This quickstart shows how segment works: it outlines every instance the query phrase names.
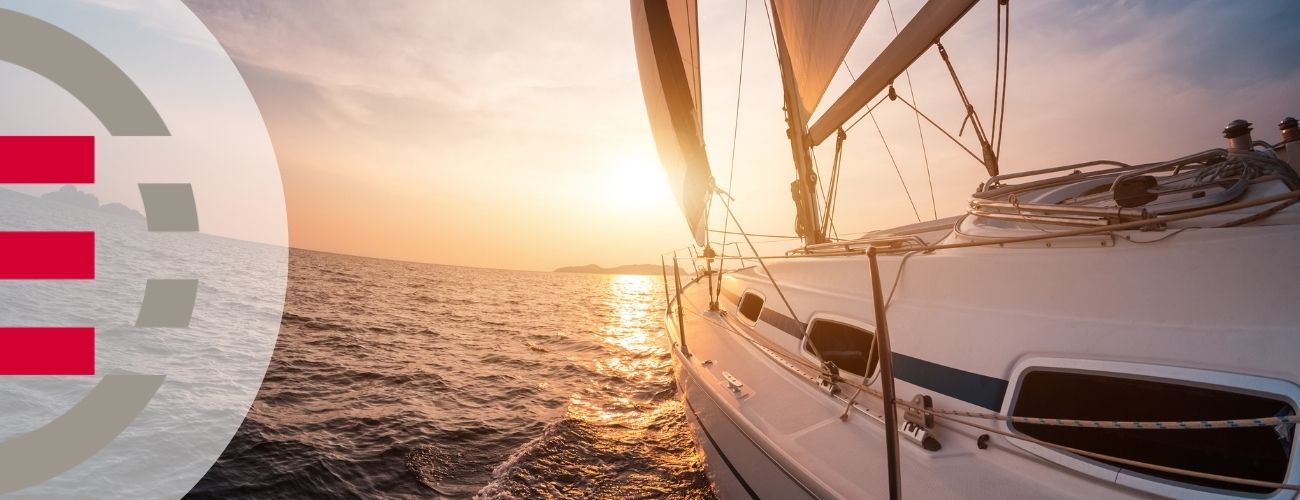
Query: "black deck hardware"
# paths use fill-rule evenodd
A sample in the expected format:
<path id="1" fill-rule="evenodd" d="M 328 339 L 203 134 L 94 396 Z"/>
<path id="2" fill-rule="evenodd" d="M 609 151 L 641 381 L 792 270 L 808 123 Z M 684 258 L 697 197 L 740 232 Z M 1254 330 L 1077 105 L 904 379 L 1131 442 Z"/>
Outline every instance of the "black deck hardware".
<path id="1" fill-rule="evenodd" d="M 1157 186 L 1158 182 L 1153 176 L 1147 175 L 1133 177 L 1120 180 L 1114 188 L 1113 196 L 1116 202 L 1120 207 L 1131 208 L 1143 206 L 1157 199 L 1158 195 L 1149 191 Z"/>

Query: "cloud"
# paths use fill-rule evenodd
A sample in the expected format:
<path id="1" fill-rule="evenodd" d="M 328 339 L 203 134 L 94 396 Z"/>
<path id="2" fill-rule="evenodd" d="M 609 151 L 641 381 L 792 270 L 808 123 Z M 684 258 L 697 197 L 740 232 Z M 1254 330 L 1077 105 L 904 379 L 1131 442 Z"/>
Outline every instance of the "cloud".
<path id="1" fill-rule="evenodd" d="M 626 3 L 591 0 L 554 5 L 531 2 L 399 2 L 365 3 L 326 0 L 271 2 L 191 0 L 187 2 L 230 53 L 257 100 L 274 141 L 284 178 L 295 246 L 465 264 L 545 268 L 572 261 L 558 255 L 507 255 L 515 263 L 495 262 L 473 242 L 532 230 L 537 217 L 576 221 L 553 231 L 555 240 L 567 242 L 591 235 L 593 191 L 611 162 L 653 154 L 632 49 L 629 12 Z M 440 243 L 435 237 L 452 234 L 460 236 Z"/>
<path id="2" fill-rule="evenodd" d="M 405 210 L 427 210 L 430 231 L 474 218 L 474 227 L 456 226 L 455 233 L 485 238 L 528 231 L 539 206 L 567 219 L 553 239 L 590 239 L 596 225 L 585 181 L 615 157 L 653 154 L 634 60 L 627 3 L 596 0 L 554 3 L 306 0 L 186 0 L 236 60 L 267 118 L 285 174 L 286 189 L 300 200 L 346 186 L 358 200 L 419 200 Z M 1012 2 L 1011 69 L 1003 169 L 1010 172 L 1100 158 L 1138 162 L 1167 158 L 1219 146 L 1218 128 L 1234 117 L 1258 121 L 1260 133 L 1283 115 L 1300 113 L 1300 57 L 1299 2 L 1162 2 Z M 760 0 L 749 0 L 751 10 L 734 194 L 747 229 L 787 232 L 792 212 L 786 186 L 793 174 L 780 113 L 780 86 Z M 705 125 L 716 177 L 726 178 L 730 151 L 741 11 L 740 5 L 701 4 Z M 852 131 L 846 147 L 840 227 L 875 228 L 912 219 L 888 156 L 869 121 Z M 983 2 L 943 38 L 966 88 L 985 122 L 990 116 L 995 2 Z M 972 187 L 984 179 L 983 169 L 926 125 L 926 137 L 940 215 L 962 211 Z M 898 104 L 879 108 L 881 126 L 922 214 L 928 213 L 929 198 L 914 115 Z M 963 112 L 945 67 L 931 50 L 910 71 L 922 109 L 956 134 Z M 894 34 L 884 8 L 880 8 L 849 56 L 851 66 L 861 69 Z M 639 262 L 687 234 L 670 211 L 671 224 L 624 244 L 646 246 L 645 254 L 622 253 L 612 261 Z M 401 237 L 399 228 L 384 234 L 360 221 L 347 227 L 319 224 L 351 235 L 373 235 L 376 248 Z M 923 2 L 899 0 L 893 6 L 902 27 Z M 840 74 L 823 102 L 828 105 L 849 82 Z M 328 248 L 324 231 L 318 240 L 297 243 Z M 430 248 L 430 259 L 456 252 Z M 828 146 L 818 154 L 829 169 Z M 492 265 L 482 261 L 446 259 L 450 262 Z M 541 269 L 555 266 L 530 255 Z"/>
<path id="3" fill-rule="evenodd" d="M 591 22 L 612 11 L 607 3 L 594 1 L 565 3 L 564 8 L 538 3 L 477 2 L 473 3 L 409 1 L 366 4 L 340 0 L 265 2 L 252 1 L 190 0 L 186 3 L 205 21 L 239 63 L 258 66 L 339 94 L 334 104 L 353 113 L 357 119 L 372 118 L 364 106 L 349 106 L 348 95 L 368 94 L 417 102 L 426 101 L 462 111 L 492 112 L 513 101 L 549 90 L 599 86 L 611 77 L 596 61 L 625 55 L 613 53 L 608 44 L 590 44 L 590 40 L 613 36 L 630 39 L 630 34 L 617 33 L 609 22 Z M 625 5 L 616 10 L 625 17 Z"/>
<path id="4" fill-rule="evenodd" d="M 637 76 L 630 60 L 631 38 L 626 5 L 598 1 L 568 2 L 562 8 L 538 3 L 496 2 L 457 3 L 417 1 L 362 3 L 335 0 L 274 2 L 193 0 L 186 3 L 203 19 L 239 65 L 265 114 L 283 118 L 281 127 L 269 119 L 278 147 L 292 134 L 320 133 L 336 141 L 316 140 L 315 149 L 331 149 L 329 142 L 347 143 L 351 152 L 365 152 L 368 168 L 389 172 L 412 171 L 432 163 L 492 162 L 492 168 L 518 170 L 555 150 L 555 144 L 587 145 L 613 142 L 630 127 L 645 127 Z M 524 145 L 544 146 L 524 154 Z M 504 141 L 517 147 L 499 148 Z"/>

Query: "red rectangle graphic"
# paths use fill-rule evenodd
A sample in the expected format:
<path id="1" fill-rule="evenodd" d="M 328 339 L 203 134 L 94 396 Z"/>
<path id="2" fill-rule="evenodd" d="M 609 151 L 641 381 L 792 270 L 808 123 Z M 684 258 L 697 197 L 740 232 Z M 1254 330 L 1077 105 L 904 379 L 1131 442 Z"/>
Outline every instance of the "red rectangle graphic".
<path id="1" fill-rule="evenodd" d="M 95 244 L 93 232 L 74 231 L 70 232 L 0 232 L 0 279 L 94 279 Z"/>
<path id="2" fill-rule="evenodd" d="M 93 375 L 95 370 L 94 327 L 0 327 L 0 375 Z"/>
<path id="3" fill-rule="evenodd" d="M 89 184 L 95 182 L 95 136 L 0 136 L 0 183 L 21 184 L 26 183 L 41 184 L 62 183 L 77 184 Z"/>

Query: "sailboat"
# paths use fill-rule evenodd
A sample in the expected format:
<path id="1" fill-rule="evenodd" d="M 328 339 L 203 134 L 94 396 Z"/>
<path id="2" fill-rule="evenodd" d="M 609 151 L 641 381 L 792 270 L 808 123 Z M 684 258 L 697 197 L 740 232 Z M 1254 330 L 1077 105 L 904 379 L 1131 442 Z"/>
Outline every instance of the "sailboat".
<path id="1" fill-rule="evenodd" d="M 851 85 L 817 116 L 811 116 L 877 1 L 771 0 L 768 8 L 778 53 L 793 171 L 799 247 L 776 255 L 760 252 L 731 209 L 732 198 L 714 183 L 702 136 L 697 15 L 694 0 L 631 0 L 637 62 L 658 153 L 696 245 L 664 262 L 666 325 L 677 383 L 718 493 L 725 498 L 1100 498 L 1141 497 L 1290 499 L 1300 490 L 1295 434 L 1300 384 L 1300 133 L 1295 118 L 1282 119 L 1277 140 L 1256 140 L 1253 125 L 1241 119 L 1223 127 L 1225 143 L 1165 161 L 1137 165 L 1102 159 L 1017 173 L 1000 171 L 997 145 L 974 123 L 978 146 L 967 151 L 989 174 L 958 216 L 838 238 L 828 233 L 829 187 L 819 190 L 812 148 L 842 147 L 845 123 L 884 99 L 908 102 L 891 83 L 921 56 L 934 50 L 947 61 L 941 38 L 977 0 L 928 0 Z M 714 246 L 708 224 L 710 203 L 720 206 L 747 246 Z"/>

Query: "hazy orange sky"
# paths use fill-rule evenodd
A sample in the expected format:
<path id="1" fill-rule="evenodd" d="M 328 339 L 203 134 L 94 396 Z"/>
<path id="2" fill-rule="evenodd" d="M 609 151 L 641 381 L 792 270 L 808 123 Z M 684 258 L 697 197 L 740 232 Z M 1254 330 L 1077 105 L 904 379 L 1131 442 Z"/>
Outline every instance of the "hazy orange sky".
<path id="1" fill-rule="evenodd" d="M 293 247 L 445 264 L 545 270 L 564 265 L 657 262 L 659 252 L 686 245 L 691 239 L 659 171 L 639 86 L 626 1 L 357 2 L 342 0 L 259 1 L 191 0 L 187 2 L 226 47 L 248 82 L 268 124 L 283 174 Z M 1256 121 L 1257 137 L 1277 141 L 1275 124 L 1285 115 L 1300 114 L 1298 3 L 1146 2 L 1079 3 L 1013 1 L 1009 107 L 1002 163 L 1004 173 L 1101 158 L 1134 162 L 1171 158 L 1221 145 L 1219 130 L 1232 118 Z M 793 234 L 788 185 L 793 176 L 781 113 L 780 82 L 761 0 L 749 0 L 750 17 L 736 161 L 735 208 L 749 232 Z M 705 132 L 715 176 L 725 186 L 730 154 L 744 0 L 701 2 Z M 837 224 L 841 234 L 916 221 L 870 119 L 849 132 Z M 992 99 L 994 1 L 982 2 L 943 39 L 982 118 L 987 122 Z M 939 216 L 956 214 L 983 176 L 983 169 L 929 128 L 925 131 Z M 914 118 L 904 106 L 885 104 L 876 113 L 922 218 L 929 219 L 932 209 Z M 935 51 L 930 51 L 910 72 L 921 108 L 954 133 L 962 120 L 956 93 Z M 886 2 L 882 1 L 847 59 L 854 71 L 865 67 L 893 33 Z M 892 4 L 901 27 L 922 3 L 898 0 Z M 821 105 L 826 108 L 851 80 L 842 70 Z M 817 154 L 829 166 L 830 149 Z"/>

